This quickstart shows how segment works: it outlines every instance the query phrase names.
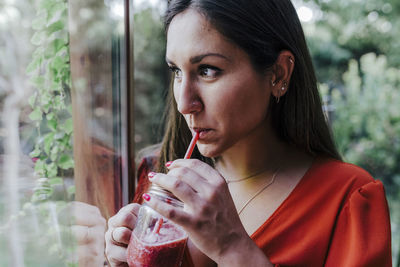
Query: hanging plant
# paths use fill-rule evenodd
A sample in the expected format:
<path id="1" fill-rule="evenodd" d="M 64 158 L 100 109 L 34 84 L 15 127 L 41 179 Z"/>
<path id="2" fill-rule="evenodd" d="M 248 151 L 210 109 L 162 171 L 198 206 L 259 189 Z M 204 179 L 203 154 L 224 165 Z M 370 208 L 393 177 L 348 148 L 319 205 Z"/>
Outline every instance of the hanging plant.
<path id="1" fill-rule="evenodd" d="M 35 161 L 35 172 L 39 177 L 48 179 L 51 185 L 63 184 L 61 177 L 72 176 L 74 164 L 72 156 L 72 141 L 73 129 L 70 90 L 71 86 L 68 29 L 68 8 L 66 0 L 43 0 L 38 3 L 36 17 L 32 23 L 34 33 L 30 42 L 37 47 L 32 56 L 32 60 L 26 70 L 35 89 L 34 94 L 28 99 L 32 110 L 29 117 L 36 125 L 37 137 L 34 149 L 30 154 L 31 158 Z M 45 200 L 52 194 L 52 190 L 45 191 L 37 189 L 33 197 L 33 201 Z M 70 193 L 73 194 L 73 188 L 69 188 Z"/>

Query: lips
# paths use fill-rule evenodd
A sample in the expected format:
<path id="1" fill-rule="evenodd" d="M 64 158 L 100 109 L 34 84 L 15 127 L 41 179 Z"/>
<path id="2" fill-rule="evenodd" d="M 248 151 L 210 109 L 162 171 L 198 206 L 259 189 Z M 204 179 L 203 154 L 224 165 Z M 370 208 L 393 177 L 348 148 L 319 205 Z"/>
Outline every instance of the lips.
<path id="1" fill-rule="evenodd" d="M 191 132 L 199 132 L 199 140 L 201 140 L 205 138 L 206 138 L 206 137 L 212 129 L 208 128 L 193 127 L 191 130 L 193 131 Z"/>

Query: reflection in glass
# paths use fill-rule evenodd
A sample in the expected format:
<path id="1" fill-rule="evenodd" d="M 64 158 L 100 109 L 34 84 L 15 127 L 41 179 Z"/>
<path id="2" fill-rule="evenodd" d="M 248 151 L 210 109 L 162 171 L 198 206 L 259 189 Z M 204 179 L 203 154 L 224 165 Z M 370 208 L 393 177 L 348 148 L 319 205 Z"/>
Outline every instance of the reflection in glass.
<path id="1" fill-rule="evenodd" d="M 127 190 L 128 173 L 127 128 L 127 51 L 125 13 L 127 1 L 119 0 L 92 1 L 64 0 L 16 0 L 3 2 L 0 9 L 0 227 L 0 266 L 75 266 L 79 263 L 83 266 L 101 266 L 104 261 L 102 250 L 105 219 L 114 213 L 128 200 L 127 193 L 122 196 L 123 190 Z M 101 251 L 99 259 L 79 257 L 79 251 L 90 251 L 90 245 Z M 96 234 L 88 239 L 87 233 Z"/>

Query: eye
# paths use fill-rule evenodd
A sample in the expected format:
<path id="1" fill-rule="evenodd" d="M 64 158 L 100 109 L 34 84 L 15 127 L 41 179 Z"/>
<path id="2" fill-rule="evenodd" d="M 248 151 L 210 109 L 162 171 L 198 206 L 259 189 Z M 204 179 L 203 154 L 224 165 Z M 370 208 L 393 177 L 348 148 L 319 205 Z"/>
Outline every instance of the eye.
<path id="1" fill-rule="evenodd" d="M 174 66 L 169 66 L 170 71 L 174 74 L 174 79 L 177 80 L 181 80 L 182 78 L 182 71 L 178 68 Z"/>
<path id="2" fill-rule="evenodd" d="M 199 74 L 203 77 L 207 79 L 213 79 L 217 77 L 221 72 L 221 68 L 220 70 L 219 68 L 207 65 L 201 65 L 199 69 Z"/>

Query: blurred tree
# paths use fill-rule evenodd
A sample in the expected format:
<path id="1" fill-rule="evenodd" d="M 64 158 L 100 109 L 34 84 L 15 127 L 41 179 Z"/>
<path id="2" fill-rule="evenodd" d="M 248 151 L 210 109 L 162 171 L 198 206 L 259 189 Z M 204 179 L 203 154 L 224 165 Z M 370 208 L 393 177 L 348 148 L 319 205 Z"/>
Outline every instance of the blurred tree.
<path id="1" fill-rule="evenodd" d="M 336 87 L 332 91 L 332 102 L 335 108 L 334 117 L 332 121 L 337 143 L 340 150 L 348 161 L 358 164 L 372 173 L 375 177 L 383 180 L 387 188 L 388 194 L 393 197 L 399 197 L 400 177 L 400 165 L 396 164 L 400 161 L 400 110 L 397 105 L 400 101 L 400 92 L 398 88 L 400 84 L 400 70 L 387 65 L 387 57 L 383 55 L 377 57 L 373 52 L 360 57 L 360 67 L 356 60 L 350 60 L 348 71 L 343 74 L 344 83 L 343 85 L 347 93 L 343 95 Z"/>
<path id="2" fill-rule="evenodd" d="M 317 73 L 318 78 L 321 83 L 320 87 L 333 128 L 337 144 L 346 161 L 359 165 L 371 173 L 373 177 L 382 180 L 385 186 L 391 211 L 391 215 L 393 239 L 393 256 L 400 267 L 400 235 L 399 231 L 400 221 L 400 165 L 400 109 L 398 105 L 400 101 L 400 56 L 398 52 L 400 47 L 400 2 L 396 0 L 369 0 L 363 1 L 353 0 L 349 1 L 337 0 L 309 0 L 302 3 L 312 6 L 316 17 L 314 23 L 304 23 L 305 31 Z"/>
<path id="3" fill-rule="evenodd" d="M 391 217 L 393 232 L 393 256 L 398 255 L 399 237 L 398 227 L 400 223 L 400 166 L 397 162 L 400 162 L 400 110 L 397 105 L 400 101 L 400 69 L 388 66 L 386 55 L 377 56 L 373 53 L 367 53 L 360 58 L 360 65 L 353 59 L 349 61 L 348 69 L 343 75 L 343 89 L 334 88 L 330 90 L 331 104 L 335 109 L 331 119 L 336 141 L 340 150 L 346 161 L 350 162 L 362 167 L 371 173 L 374 178 L 382 180 L 385 186 L 391 212 Z M 321 93 L 328 98 L 328 85 L 321 84 Z"/>
<path id="4" fill-rule="evenodd" d="M 164 104 L 164 99 L 168 85 L 169 73 L 165 61 L 165 35 L 160 13 L 157 9 L 147 6 L 139 10 L 134 16 L 134 52 L 135 64 L 134 68 L 135 96 L 135 137 L 136 149 L 139 150 L 150 144 L 154 144 L 160 141 L 161 135 L 162 125 L 160 125 Z"/>
<path id="5" fill-rule="evenodd" d="M 354 59 L 359 60 L 362 55 L 371 52 L 378 54 L 390 55 L 388 62 L 388 66 L 400 67 L 400 54 L 397 52 L 400 48 L 400 18 L 398 15 L 400 12 L 400 2 L 397 0 L 367 0 L 363 1 L 353 0 L 307 0 L 304 4 L 309 4 L 316 3 L 318 10 L 314 10 L 318 17 L 316 22 L 305 26 L 307 36 L 318 74 L 319 80 L 341 83 L 341 74 L 346 70 L 348 59 Z"/>

